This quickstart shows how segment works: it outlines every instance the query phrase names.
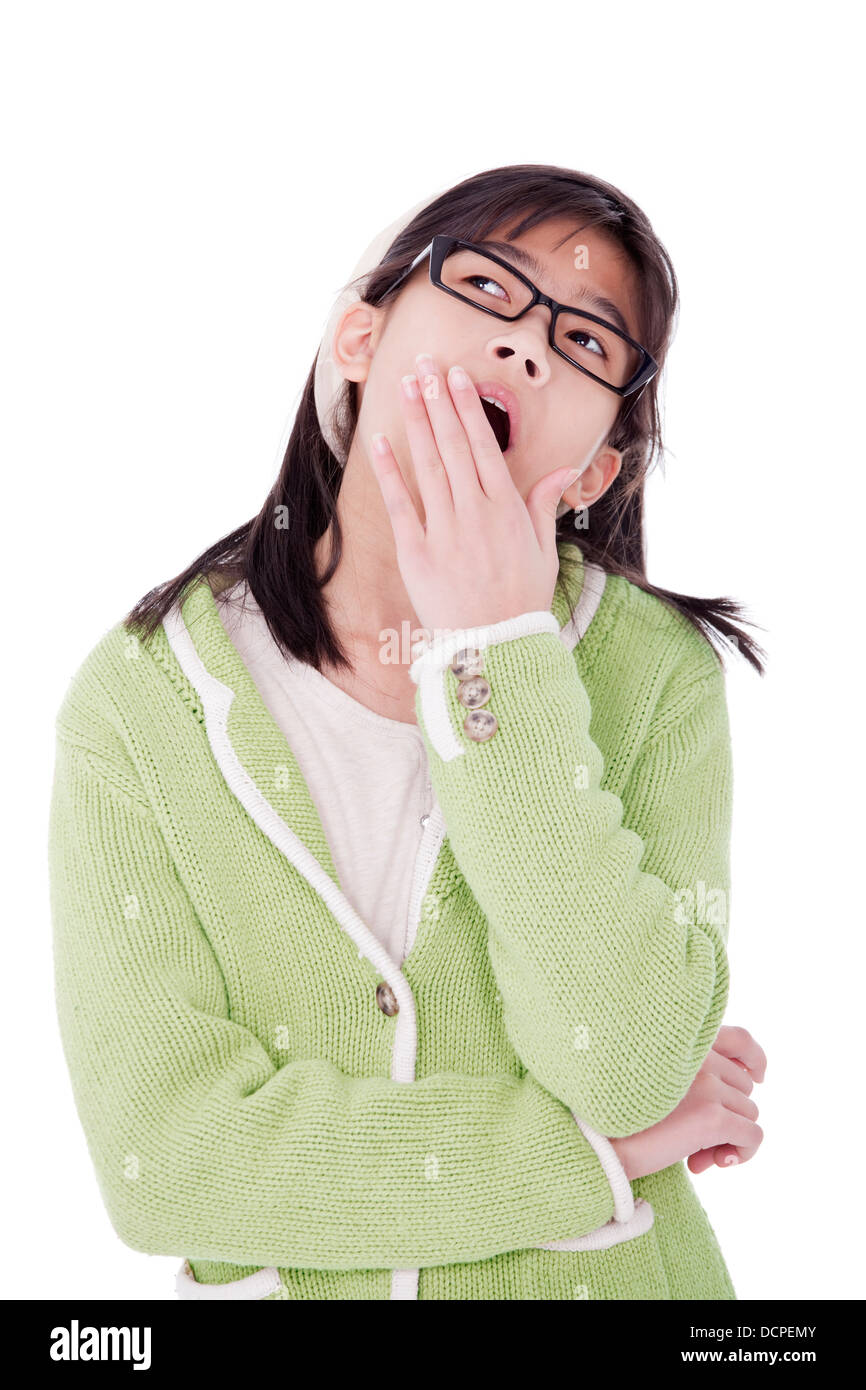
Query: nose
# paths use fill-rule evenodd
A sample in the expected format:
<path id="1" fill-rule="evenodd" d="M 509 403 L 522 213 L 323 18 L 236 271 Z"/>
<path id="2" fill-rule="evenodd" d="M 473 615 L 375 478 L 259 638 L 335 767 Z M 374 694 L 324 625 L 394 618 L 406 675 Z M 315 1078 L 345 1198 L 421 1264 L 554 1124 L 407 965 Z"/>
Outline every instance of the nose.
<path id="1" fill-rule="evenodd" d="M 535 385 L 543 385 L 551 376 L 550 349 L 547 334 L 547 324 L 541 317 L 534 323 L 530 323 L 531 314 L 507 327 L 488 342 L 488 351 L 495 360 L 503 360 L 516 357 L 523 372 Z"/>

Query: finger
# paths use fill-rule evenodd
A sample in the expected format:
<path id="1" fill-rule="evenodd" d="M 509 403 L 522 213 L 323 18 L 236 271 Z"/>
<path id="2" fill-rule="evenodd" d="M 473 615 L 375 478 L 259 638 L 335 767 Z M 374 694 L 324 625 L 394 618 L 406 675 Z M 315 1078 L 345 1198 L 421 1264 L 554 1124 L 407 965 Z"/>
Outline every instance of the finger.
<path id="1" fill-rule="evenodd" d="M 753 1089 L 755 1082 L 750 1071 L 737 1061 L 720 1056 L 717 1074 L 729 1085 L 738 1089 L 748 1096 Z"/>
<path id="2" fill-rule="evenodd" d="M 371 463 L 382 493 L 384 503 L 391 522 L 398 553 L 408 554 L 413 548 L 423 546 L 425 534 L 414 504 L 385 434 L 374 434 L 371 441 Z"/>
<path id="3" fill-rule="evenodd" d="M 738 1148 L 730 1144 L 723 1144 L 716 1147 L 713 1153 L 713 1161 L 715 1165 L 724 1168 L 734 1167 L 747 1160 L 751 1155 L 742 1146 Z"/>
<path id="4" fill-rule="evenodd" d="M 750 1072 L 742 1064 L 719 1053 L 713 1047 L 707 1055 L 702 1069 L 713 1073 L 728 1085 L 735 1087 L 747 1095 L 750 1094 L 755 1084 Z"/>
<path id="5" fill-rule="evenodd" d="M 713 1145 L 713 1149 L 727 1146 L 739 1156 L 741 1162 L 752 1156 L 763 1140 L 763 1131 L 757 1123 L 743 1114 L 738 1114 L 725 1107 L 727 1112 L 722 1121 L 726 1137 L 722 1139 L 719 1135 L 718 1145 Z"/>
<path id="6" fill-rule="evenodd" d="M 579 471 L 558 469 L 538 482 L 530 491 L 525 504 L 534 529 L 539 548 L 553 559 L 557 554 L 556 521 L 556 510 L 563 493 L 579 475 Z"/>
<path id="7" fill-rule="evenodd" d="M 419 354 L 416 358 L 416 365 L 422 388 L 422 396 L 437 449 L 448 477 L 454 510 L 475 505 L 486 496 L 483 490 L 468 437 L 442 378 L 429 354 Z"/>
<path id="8" fill-rule="evenodd" d="M 746 1116 L 753 1121 L 758 1120 L 759 1108 L 755 1101 L 748 1095 L 743 1094 L 739 1089 L 725 1084 L 721 1096 L 721 1102 L 727 1110 L 737 1114 Z"/>
<path id="9" fill-rule="evenodd" d="M 759 1146 L 759 1140 L 752 1144 L 736 1146 L 726 1143 L 698 1151 L 688 1157 L 687 1166 L 692 1173 L 699 1174 L 714 1166 L 722 1168 L 736 1167 L 753 1157 Z"/>
<path id="10" fill-rule="evenodd" d="M 763 1132 L 759 1125 L 752 1125 L 752 1137 L 736 1144 L 730 1143 L 723 1143 L 717 1146 L 714 1151 L 714 1160 L 717 1166 L 723 1167 L 736 1166 L 740 1163 L 747 1162 L 757 1151 L 763 1139 Z"/>
<path id="11" fill-rule="evenodd" d="M 454 504 L 449 477 L 441 457 L 422 396 L 422 384 L 414 373 L 402 377 L 400 394 L 403 410 L 404 426 L 413 461 L 416 480 L 424 507 L 427 527 L 437 521 L 441 523 L 454 517 Z"/>
<path id="12" fill-rule="evenodd" d="M 757 1082 L 762 1082 L 765 1076 L 767 1060 L 763 1050 L 746 1029 L 727 1025 L 720 1029 L 713 1046 L 714 1050 L 747 1068 Z"/>
<path id="13" fill-rule="evenodd" d="M 447 383 L 456 411 L 465 431 L 474 460 L 480 484 L 486 495 L 493 500 L 507 492 L 517 492 L 509 469 L 498 443 L 493 429 L 481 403 L 481 399 L 468 373 L 457 364 L 448 370 Z"/>

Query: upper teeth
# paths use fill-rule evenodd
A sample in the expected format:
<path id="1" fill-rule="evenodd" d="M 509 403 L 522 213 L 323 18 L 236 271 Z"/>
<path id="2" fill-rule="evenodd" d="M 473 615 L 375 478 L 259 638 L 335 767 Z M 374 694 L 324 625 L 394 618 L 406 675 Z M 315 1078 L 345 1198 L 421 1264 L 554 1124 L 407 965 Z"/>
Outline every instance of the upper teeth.
<path id="1" fill-rule="evenodd" d="M 498 399 L 488 396 L 482 396 L 481 398 L 486 401 L 495 405 L 506 413 L 507 413 L 507 408 Z"/>

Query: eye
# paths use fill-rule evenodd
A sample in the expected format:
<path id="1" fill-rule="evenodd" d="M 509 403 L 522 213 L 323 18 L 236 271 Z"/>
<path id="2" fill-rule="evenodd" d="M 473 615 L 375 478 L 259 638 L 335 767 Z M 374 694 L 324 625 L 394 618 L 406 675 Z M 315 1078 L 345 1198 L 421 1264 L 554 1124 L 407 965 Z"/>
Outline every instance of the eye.
<path id="1" fill-rule="evenodd" d="M 604 358 L 608 358 L 608 354 L 604 346 L 598 338 L 584 330 L 577 330 L 566 334 L 569 340 L 578 341 L 578 346 L 586 346 L 590 343 L 595 344 L 594 348 L 588 349 Z"/>
<path id="2" fill-rule="evenodd" d="M 509 300 L 508 294 L 499 282 L 489 276 L 481 275 L 472 275 L 465 278 L 465 282 L 470 284 L 474 287 L 487 292 L 487 287 L 493 287 L 493 290 L 500 292 L 495 296 Z"/>

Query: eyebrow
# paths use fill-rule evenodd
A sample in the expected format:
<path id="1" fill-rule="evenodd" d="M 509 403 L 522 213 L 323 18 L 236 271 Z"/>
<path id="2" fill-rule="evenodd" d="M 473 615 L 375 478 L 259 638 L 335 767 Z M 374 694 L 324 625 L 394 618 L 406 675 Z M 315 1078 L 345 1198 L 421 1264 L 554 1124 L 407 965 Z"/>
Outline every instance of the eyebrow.
<path id="1" fill-rule="evenodd" d="M 491 249 L 516 262 L 537 279 L 543 279 L 548 273 L 546 268 L 528 251 L 514 243 L 487 239 L 474 243 L 480 247 Z M 623 315 L 617 305 L 607 298 L 598 294 L 587 286 L 582 286 L 576 297 L 580 302 L 590 305 L 627 335 L 631 336 Z"/>

